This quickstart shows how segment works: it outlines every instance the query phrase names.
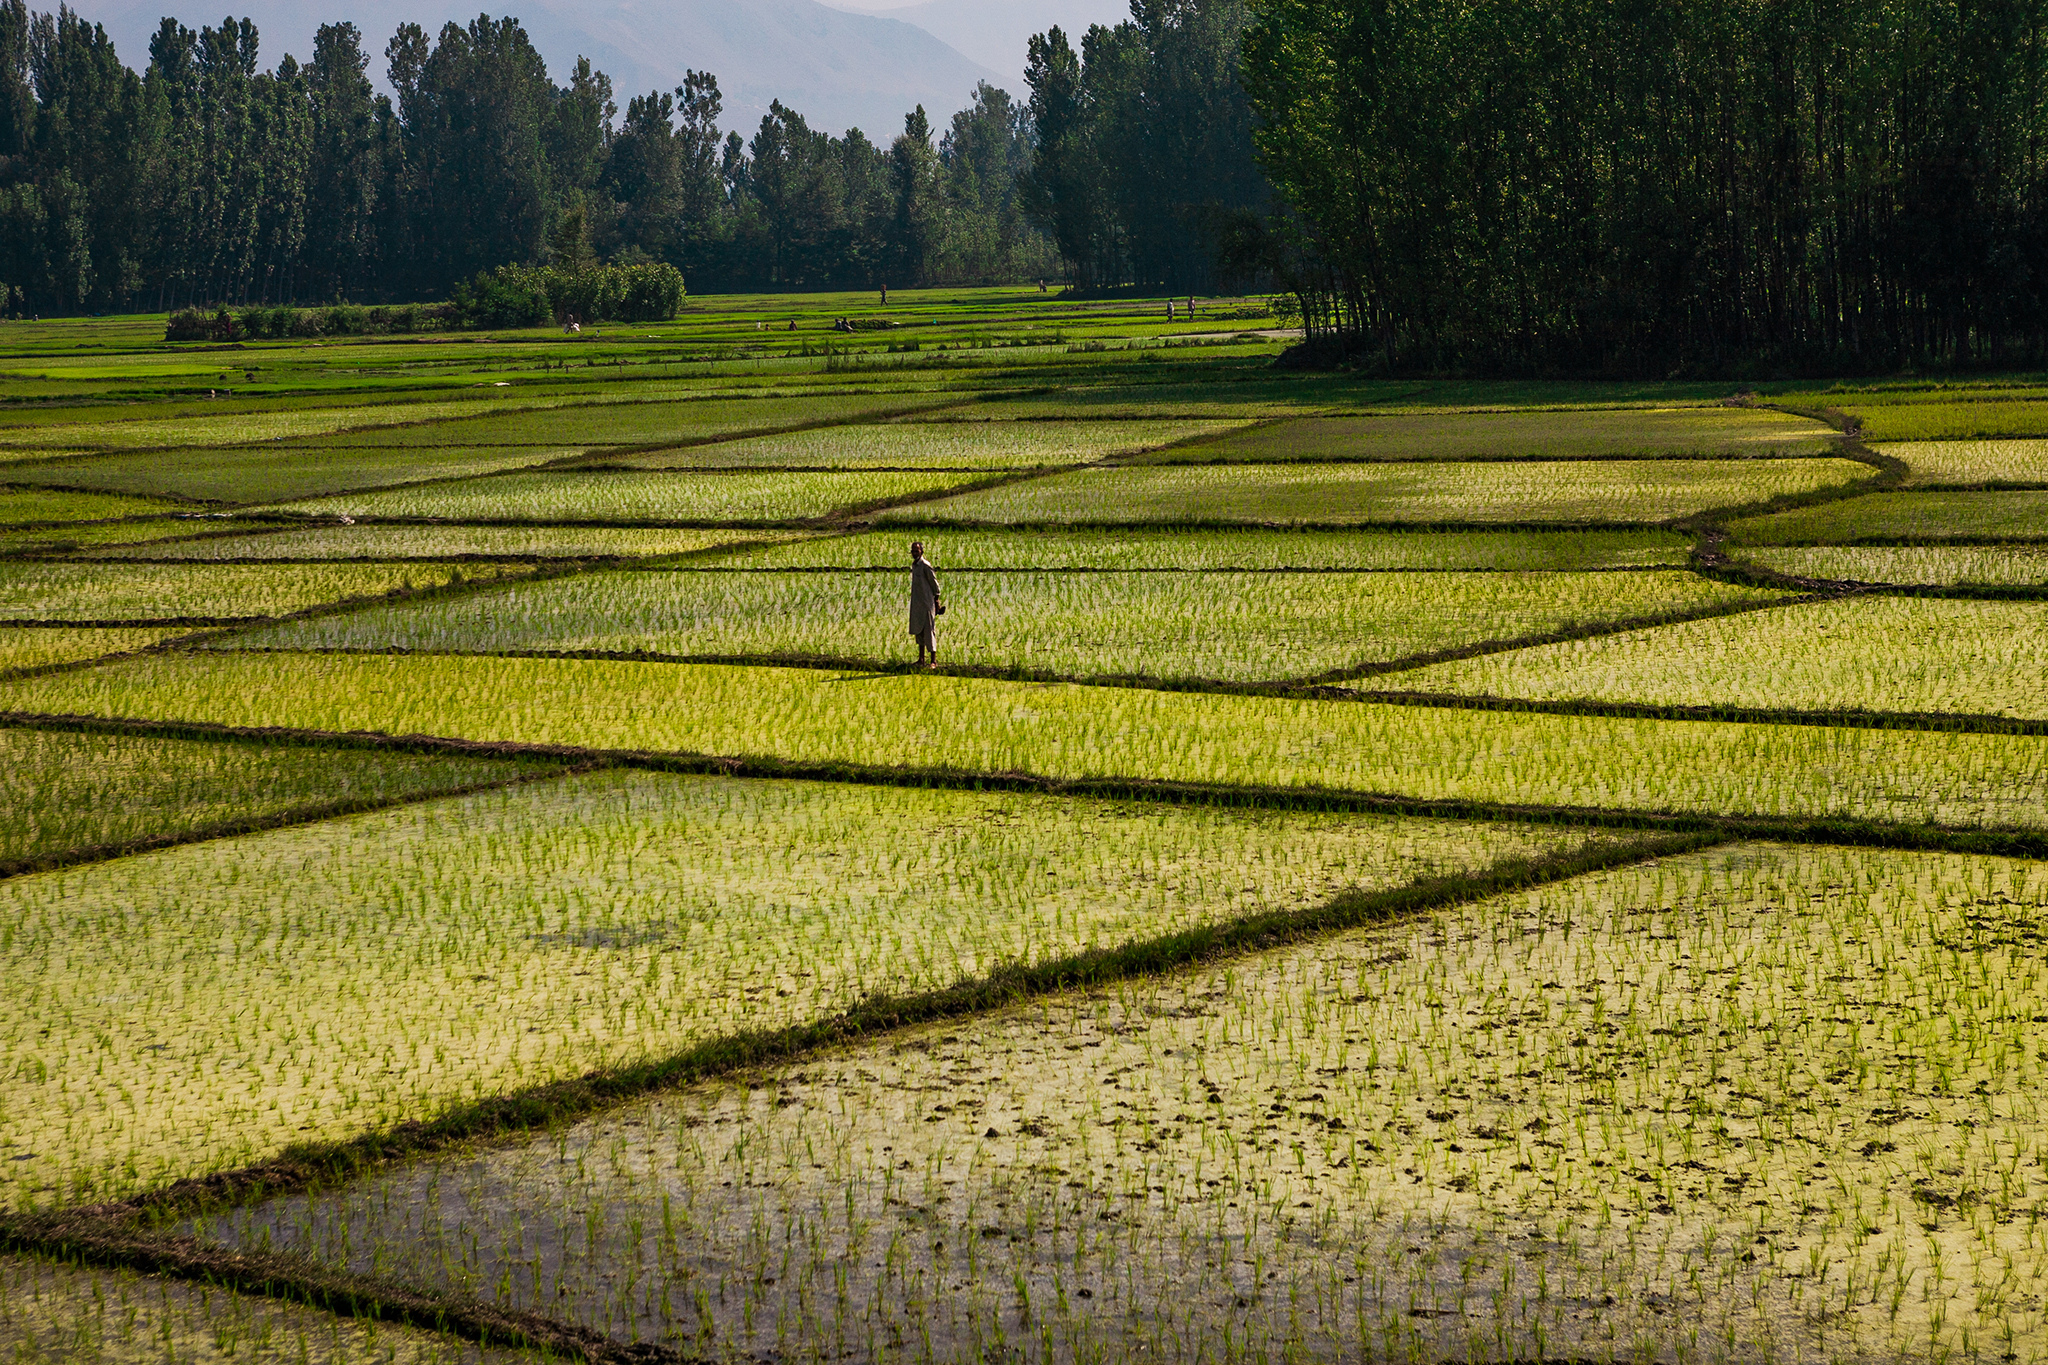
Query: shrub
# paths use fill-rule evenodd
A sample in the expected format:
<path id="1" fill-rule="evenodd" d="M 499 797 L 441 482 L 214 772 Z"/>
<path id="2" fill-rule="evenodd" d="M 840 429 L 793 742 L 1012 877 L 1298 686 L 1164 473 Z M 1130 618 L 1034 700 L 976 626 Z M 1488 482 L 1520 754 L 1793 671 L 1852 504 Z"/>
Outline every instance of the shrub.
<path id="1" fill-rule="evenodd" d="M 481 272 L 471 281 L 457 286 L 453 292 L 453 302 L 462 325 L 480 328 L 502 328 L 530 326 L 548 321 L 553 314 L 553 305 L 542 277 L 544 272 L 529 267 L 505 266 L 492 271 Z"/>
<path id="2" fill-rule="evenodd" d="M 247 334 L 246 329 L 222 307 L 210 315 L 202 309 L 192 307 L 173 313 L 168 321 L 165 339 L 169 341 L 204 341 L 225 342 L 238 340 Z"/>
<path id="3" fill-rule="evenodd" d="M 620 267 L 606 267 L 604 273 L 618 277 L 619 285 L 616 317 L 621 321 L 638 322 L 671 320 L 679 313 L 686 292 L 684 276 L 675 267 L 665 264 L 639 264 Z"/>
<path id="4" fill-rule="evenodd" d="M 672 265 L 641 263 L 569 271 L 551 267 L 506 266 L 481 274 L 455 291 L 455 306 L 465 327 L 507 327 L 532 325 L 552 317 L 558 320 L 647 322 L 675 318 L 686 292 L 684 277 Z"/>

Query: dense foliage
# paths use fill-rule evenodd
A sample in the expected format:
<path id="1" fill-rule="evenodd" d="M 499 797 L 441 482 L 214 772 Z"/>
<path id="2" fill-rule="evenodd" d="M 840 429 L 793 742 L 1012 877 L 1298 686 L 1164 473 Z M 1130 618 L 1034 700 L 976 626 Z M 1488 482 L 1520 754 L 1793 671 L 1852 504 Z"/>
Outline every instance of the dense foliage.
<path id="1" fill-rule="evenodd" d="M 2008 361 L 2048 351 L 2048 283 L 2036 266 L 2048 244 L 2042 0 L 1781 3 L 1771 0 L 1590 4 L 1577 0 L 1253 0 L 1243 66 L 1262 164 L 1300 217 L 1288 258 L 1323 346 L 1393 365 L 1636 371 Z"/>
<path id="2" fill-rule="evenodd" d="M 1219 251 L 1265 210 L 1268 192 L 1253 155 L 1251 114 L 1238 78 L 1238 43 L 1246 21 L 1242 0 L 1132 0 L 1132 21 L 1088 30 L 1078 52 L 1058 26 L 1031 40 L 1027 72 L 1037 153 L 1024 182 L 1025 205 L 1053 238 L 1075 281 L 1083 287 L 1142 283 L 1208 291 L 1219 274 Z"/>
<path id="3" fill-rule="evenodd" d="M 620 120 L 609 79 L 583 59 L 558 87 L 517 19 L 483 16 L 430 37 L 418 24 L 402 24 L 384 50 L 396 102 L 372 91 L 363 34 L 350 22 L 322 26 L 308 65 L 284 56 L 272 71 L 257 70 L 257 30 L 247 19 L 194 31 L 166 18 L 140 75 L 123 66 L 104 31 L 71 13 L 31 14 L 24 0 L 0 0 L 0 312 L 203 308 L 210 327 L 220 306 L 449 297 L 468 280 L 465 314 L 531 314 L 540 287 L 556 312 L 593 318 L 658 316 L 672 283 L 665 275 L 590 276 L 596 258 L 629 268 L 656 263 L 680 269 L 699 290 L 971 282 L 1058 274 L 1057 258 L 1023 216 L 1015 184 L 1031 153 L 1028 115 L 1005 92 L 983 85 L 940 133 L 919 108 L 887 147 L 854 130 L 831 138 L 778 102 L 751 139 L 718 127 L 722 97 L 711 73 L 691 72 L 681 88 L 631 97 Z M 507 266 L 553 266 L 552 282 L 481 274 Z M 568 297 L 609 281 L 630 297 Z"/>

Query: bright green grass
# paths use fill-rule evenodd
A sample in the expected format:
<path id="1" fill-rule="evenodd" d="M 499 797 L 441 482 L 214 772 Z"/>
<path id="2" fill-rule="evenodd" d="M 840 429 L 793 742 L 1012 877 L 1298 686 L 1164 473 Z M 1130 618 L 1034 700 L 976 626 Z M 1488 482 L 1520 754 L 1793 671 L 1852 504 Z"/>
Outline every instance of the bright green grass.
<path id="1" fill-rule="evenodd" d="M 260 510 L 288 515 L 538 522 L 696 522 L 773 523 L 817 519 L 835 511 L 942 491 L 988 475 L 930 472 L 741 472 L 726 473 L 614 472 L 516 474 L 281 504 Z"/>
<path id="2" fill-rule="evenodd" d="M 59 490 L 0 488 L 0 526 L 74 522 L 150 515 L 178 508 L 185 505 L 159 499 Z"/>
<path id="3" fill-rule="evenodd" d="M 24 1257 L 0 1256 L 0 1336 L 14 1365 L 241 1365 L 250 1359 L 301 1362 L 311 1365 L 523 1365 L 539 1357 L 505 1348 L 480 1348 L 466 1341 L 387 1323 L 360 1321 L 297 1304 L 127 1271 L 74 1267 Z"/>
<path id="4" fill-rule="evenodd" d="M 1855 544 L 1859 542 L 1968 540 L 1973 539 L 2026 541 L 2048 540 L 2048 492 L 2019 491 L 2015 492 L 1937 492 L 1881 493 L 1735 521 L 1729 525 L 1730 539 L 1737 544 Z"/>
<path id="5" fill-rule="evenodd" d="M 1777 595 L 1679 573 L 1649 571 L 1605 574 L 1343 574 L 977 573 L 942 580 L 949 612 L 939 626 L 946 661 L 1047 672 L 1070 677 L 1136 676 L 1247 681 L 1321 675 L 1484 641 L 1586 629 L 1625 618 L 1664 617 L 1774 600 Z M 451 601 L 383 608 L 295 623 L 222 641 L 226 647 L 451 652 L 647 653 L 671 656 L 804 656 L 881 661 L 915 656 L 907 628 L 907 574 L 901 572 L 753 573 L 629 570 L 526 584 Z"/>
<path id="6" fill-rule="evenodd" d="M 2048 546 L 1942 546 L 1864 547 L 1819 546 L 1745 549 L 1740 554 L 1744 560 L 1778 572 L 1805 577 L 1859 582 L 1914 585 L 2048 585 Z"/>
<path id="7" fill-rule="evenodd" d="M 2038 397 L 2018 400 L 1922 401 L 1903 403 L 1872 402 L 1845 395 L 1837 405 L 1862 419 L 1862 435 L 1866 441 L 1944 441 L 1988 438 L 2048 436 L 2048 399 Z"/>
<path id="8" fill-rule="evenodd" d="M 1875 472 L 1865 465 L 1835 458 L 1765 461 L 1646 461 L 1155 467 L 1074 471 L 885 513 L 880 521 L 986 524 L 1248 523 L 1287 524 L 1525 522 L 1651 522 L 1849 483 Z"/>
<path id="9" fill-rule="evenodd" d="M 824 427 L 790 434 L 603 459 L 603 463 L 649 469 L 754 466 L 1002 469 L 1077 464 L 1130 454 L 1231 429 L 1234 424 L 1219 422 L 1071 422 L 901 423 Z"/>
<path id="10" fill-rule="evenodd" d="M 29 620 L 130 621 L 189 618 L 247 618 L 282 615 L 325 603 L 362 599 L 441 586 L 459 578 L 491 578 L 529 571 L 521 565 L 427 563 L 271 564 L 228 565 L 85 562 L 0 562 L 0 619 Z"/>
<path id="11" fill-rule="evenodd" d="M 1237 530 L 1133 530 L 1125 531 L 984 531 L 936 530 L 920 534 L 929 558 L 941 569 L 1277 570 L 1281 569 L 1570 571 L 1684 565 L 1692 542 L 1679 534 L 1655 531 L 1488 532 L 1352 532 Z M 904 568 L 910 536 L 900 531 L 829 537 L 739 549 L 709 561 L 737 568 Z"/>
<path id="12" fill-rule="evenodd" d="M 1421 798 L 1965 824 L 2048 825 L 2048 739 L 2026 736 L 1502 713 L 893 674 L 840 676 L 829 671 L 626 662 L 424 656 L 176 654 L 0 684 L 0 708 L 470 738 L 984 772 L 1397 792 Z"/>
<path id="13" fill-rule="evenodd" d="M 0 1046 L 38 1065 L 0 1073 L 0 1140 L 36 1158 L 0 1166 L 0 1206 L 97 1195 L 260 1158 L 297 1139 L 338 1138 L 426 1114 L 451 1101 L 539 1083 L 748 1029 L 815 1020 L 876 991 L 937 989 L 1006 961 L 1043 959 L 1249 913 L 1316 905 L 1349 886 L 1380 888 L 1576 844 L 1573 829 L 1113 803 L 1041 796 L 721 779 L 613 770 L 199 845 L 0 883 L 1 962 L 15 1008 L 0 1016 Z"/>
<path id="14" fill-rule="evenodd" d="M 156 836 L 177 836 L 235 821 L 339 803 L 375 804 L 502 780 L 536 768 L 508 761 L 379 751 L 0 729 L 0 864 L 43 858 L 75 850 L 106 848 Z"/>
<path id="15" fill-rule="evenodd" d="M 291 525 L 258 534 L 212 536 L 165 543 L 135 545 L 93 552 L 94 559 L 235 560 L 239 559 L 380 560 L 473 558 L 522 559 L 632 558 L 692 555 L 714 547 L 788 544 L 802 539 L 799 533 L 679 528 L 363 525 Z"/>
<path id="16" fill-rule="evenodd" d="M 537 465 L 583 453 L 582 447 L 455 447 L 425 445 L 377 450 L 346 448 L 323 450 L 264 446 L 103 455 L 18 467 L 9 476 L 23 482 L 141 494 L 157 493 L 228 503 L 270 501 L 432 479 L 457 478 Z"/>
<path id="17" fill-rule="evenodd" d="M 238 1248 L 271 1248 L 565 1316 L 621 1336 L 805 1360 L 840 1342 L 904 1342 L 904 1358 L 973 1359 L 1005 1339 L 1010 1359 L 1579 1360 L 1830 1360 L 1968 1359 L 1970 1344 L 2032 1360 L 2048 1347 L 2035 1211 L 2048 1189 L 2032 1160 L 2047 1077 L 2029 1018 L 2048 983 L 2037 944 L 2048 891 L 2042 864 L 1984 857 L 1748 844 L 1658 861 L 1246 958 L 873 1039 L 768 1071 L 664 1095 L 499 1150 L 460 1151 L 382 1170 L 351 1186 L 206 1219 L 204 1231 Z"/>
<path id="18" fill-rule="evenodd" d="M 0 530 L 0 554 L 51 554 L 103 546 L 137 544 L 153 541 L 169 542 L 196 534 L 209 523 L 203 521 L 164 517 L 129 521 L 62 524 L 26 529 Z"/>
<path id="19" fill-rule="evenodd" d="M 1770 411 L 1736 408 L 1679 408 L 1393 415 L 1284 421 L 1143 457 L 1142 463 L 1271 462 L 1297 460 L 1462 460 L 1475 459 L 1804 455 L 1827 453 L 1835 446 L 1835 433 L 1817 422 Z"/>
<path id="20" fill-rule="evenodd" d="M 39 668 L 139 650 L 187 632 L 181 627 L 103 628 L 0 628 L 0 672 Z"/>
<path id="21" fill-rule="evenodd" d="M 1538 699 L 1835 711 L 1957 712 L 2035 718 L 2048 717 L 2048 603 L 1871 597 L 1799 605 L 1737 617 L 1696 621 L 1440 664 L 1401 675 L 1400 686 L 1414 690 Z"/>
<path id="22" fill-rule="evenodd" d="M 1906 486 L 1934 484 L 2048 484 L 2048 439 L 1903 442 L 1879 447 L 1879 452 L 1902 459 L 1909 467 Z"/>

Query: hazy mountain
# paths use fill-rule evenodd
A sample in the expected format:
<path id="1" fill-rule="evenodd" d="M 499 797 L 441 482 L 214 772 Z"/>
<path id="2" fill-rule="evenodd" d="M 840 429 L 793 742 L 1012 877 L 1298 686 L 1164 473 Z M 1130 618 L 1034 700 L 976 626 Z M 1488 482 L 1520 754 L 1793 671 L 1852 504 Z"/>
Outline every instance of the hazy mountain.
<path id="1" fill-rule="evenodd" d="M 466 22 L 480 11 L 517 14 L 559 83 L 580 54 L 611 76 L 621 108 L 630 94 L 677 86 L 689 67 L 716 73 L 725 99 L 723 125 L 750 134 L 773 98 L 799 111 L 814 126 L 837 134 L 854 125 L 884 144 L 902 129 L 903 114 L 922 102 L 936 125 L 969 101 L 978 79 L 1003 84 L 1005 79 L 920 28 L 897 19 L 836 9 L 808 0 L 386 0 L 81 0 L 77 12 L 105 25 L 124 61 L 139 70 L 147 63 L 149 39 L 166 13 L 194 28 L 247 14 L 258 25 L 265 67 L 288 52 L 305 62 L 319 24 L 347 18 L 363 30 L 373 78 L 383 88 L 383 47 L 399 24 L 410 19 L 435 34 L 445 20 Z"/>
<path id="2" fill-rule="evenodd" d="M 979 63 L 1002 74 L 998 83 L 1022 100 L 1028 95 L 1022 80 L 1029 37 L 1056 25 L 1066 30 L 1076 49 L 1090 24 L 1113 25 L 1130 17 L 1129 0 L 925 0 L 892 6 L 884 0 L 830 0 L 844 10 L 902 20 L 918 26 Z"/>

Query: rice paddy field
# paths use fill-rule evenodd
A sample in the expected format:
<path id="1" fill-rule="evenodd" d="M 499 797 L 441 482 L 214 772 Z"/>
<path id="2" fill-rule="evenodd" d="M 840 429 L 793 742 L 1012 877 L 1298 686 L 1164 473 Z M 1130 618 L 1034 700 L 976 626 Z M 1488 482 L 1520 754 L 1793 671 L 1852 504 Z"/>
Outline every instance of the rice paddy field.
<path id="1" fill-rule="evenodd" d="M 1844 459 L 1788 458 L 1770 461 L 1688 460 L 1368 463 L 1184 466 L 1081 470 L 894 509 L 878 518 L 884 523 L 918 525 L 1202 523 L 1282 525 L 1524 523 L 1654 523 L 1679 519 L 1715 506 L 1759 504 L 1783 497 L 1844 488 L 1871 475 L 1869 467 Z"/>
<path id="2" fill-rule="evenodd" d="M 1236 681 L 1330 675 L 1494 640 L 1598 631 L 1621 619 L 1672 618 L 1771 605 L 1783 594 L 1662 571 L 1596 575 L 1584 573 L 1281 574 L 988 571 L 960 577 L 951 588 L 962 624 L 948 633 L 948 657 L 959 664 L 1078 677 L 1128 676 Z M 882 665 L 902 603 L 901 571 L 780 573 L 637 570 L 578 576 L 547 584 L 307 621 L 222 642 L 224 648 L 479 653 L 645 655 L 685 658 L 752 656 L 768 662 L 809 655 Z"/>
<path id="3" fill-rule="evenodd" d="M 1082 300 L 1029 288 L 892 292 L 887 328 L 841 333 L 832 320 L 880 314 L 865 294 L 692 299 L 678 320 L 601 331 L 252 342 L 229 356 L 160 342 L 161 318 L 0 322 L 0 1359 L 12 1362 L 1284 1362 L 2047 1362 L 2048 524 L 2042 385 L 2033 377 L 1805 385 L 1392 379 L 1280 369 L 1264 300 L 1211 301 L 1169 324 L 1161 300 Z M 943 591 L 936 667 L 920 668 L 907 614 L 910 541 L 922 540 Z"/>

